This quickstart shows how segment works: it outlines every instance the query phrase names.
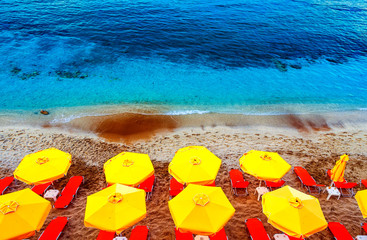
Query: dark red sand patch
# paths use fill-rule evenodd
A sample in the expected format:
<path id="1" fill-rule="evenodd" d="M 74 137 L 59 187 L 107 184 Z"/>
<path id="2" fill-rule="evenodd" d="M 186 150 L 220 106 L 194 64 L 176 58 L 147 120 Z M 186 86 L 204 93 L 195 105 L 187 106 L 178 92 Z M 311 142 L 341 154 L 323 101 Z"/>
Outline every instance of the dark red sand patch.
<path id="1" fill-rule="evenodd" d="M 121 114 L 102 116 L 85 117 L 73 120 L 71 124 L 75 127 L 95 132 L 99 136 L 111 141 L 117 141 L 132 142 L 134 141 L 148 139 L 152 137 L 157 133 L 167 131 L 171 131 L 178 127 L 178 121 L 171 116 L 163 115 L 151 115 L 132 113 L 125 113 Z"/>

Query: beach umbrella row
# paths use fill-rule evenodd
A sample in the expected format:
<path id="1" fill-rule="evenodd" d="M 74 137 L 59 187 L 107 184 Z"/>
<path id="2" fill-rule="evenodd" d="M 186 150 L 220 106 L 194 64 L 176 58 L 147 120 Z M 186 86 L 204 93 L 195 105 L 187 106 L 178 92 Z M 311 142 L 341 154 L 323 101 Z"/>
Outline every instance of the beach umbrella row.
<path id="1" fill-rule="evenodd" d="M 234 214 L 235 210 L 220 187 L 210 187 L 191 184 L 169 202 L 169 208 L 175 224 L 180 231 L 203 235 L 211 235 L 223 228 L 228 221 Z M 265 194 L 262 201 L 263 211 L 268 218 L 268 222 L 276 228 L 294 237 L 307 237 L 326 228 L 327 224 L 317 198 L 303 193 L 288 186 Z M 87 202 L 84 222 L 86 227 L 94 227 L 102 230 L 116 232 L 117 234 L 146 217 L 145 191 L 124 185 L 116 184 L 87 197 Z M 5 234 L 3 239 L 24 238 L 30 237 L 40 230 L 51 208 L 50 202 L 44 199 L 29 189 L 23 190 L 0 196 L 0 231 Z"/>
<path id="2" fill-rule="evenodd" d="M 67 173 L 71 165 L 71 155 L 55 148 L 51 148 L 26 155 L 14 171 L 14 177 L 30 185 L 37 185 L 51 182 L 60 178 L 64 177 Z M 104 170 L 107 183 L 110 185 L 118 183 L 130 186 L 137 186 L 145 180 L 154 174 L 154 168 L 148 155 L 137 153 L 123 152 L 108 160 L 104 165 Z"/>
<path id="3" fill-rule="evenodd" d="M 211 235 L 221 230 L 233 215 L 235 210 L 220 187 L 211 187 L 203 186 L 214 182 L 222 161 L 203 146 L 188 146 L 177 151 L 169 166 L 168 172 L 178 181 L 188 186 L 169 202 L 169 208 L 175 224 L 180 231 L 203 235 Z M 153 166 L 148 155 L 144 154 L 123 152 L 108 160 L 104 165 L 104 170 L 108 184 L 112 186 L 88 196 L 84 222 L 86 227 L 94 227 L 102 230 L 116 232 L 117 234 L 146 217 L 145 191 L 134 188 L 154 174 Z M 268 218 L 270 224 L 291 236 L 300 237 L 307 237 L 314 233 L 323 230 L 327 225 L 317 199 L 287 186 L 263 195 L 263 212 Z M 26 156 L 13 174 L 19 179 L 29 184 L 40 184 L 58 179 L 66 175 L 71 163 L 71 155 L 56 149 L 46 149 Z M 278 181 L 289 171 L 290 165 L 276 153 L 251 150 L 240 158 L 240 165 L 243 171 L 261 180 Z M 13 233 L 23 236 L 27 236 L 40 228 L 48 214 L 47 206 L 44 211 L 39 209 L 38 225 L 24 233 Z M 10 201 L 0 201 L 1 211 L 3 208 L 6 215 L 19 207 L 18 202 Z M 346 157 L 340 159 L 340 167 L 348 160 Z M 345 171 L 335 170 L 334 175 L 341 175 Z"/>

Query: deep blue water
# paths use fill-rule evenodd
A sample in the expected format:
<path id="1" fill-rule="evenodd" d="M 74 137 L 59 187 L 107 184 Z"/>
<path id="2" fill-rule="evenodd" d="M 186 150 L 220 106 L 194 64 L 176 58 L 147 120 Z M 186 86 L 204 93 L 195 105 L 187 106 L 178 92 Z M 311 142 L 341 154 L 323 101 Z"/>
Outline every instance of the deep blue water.
<path id="1" fill-rule="evenodd" d="M 179 1 L 159 0 L 155 1 L 79 0 L 38 0 L 2 0 L 0 10 L 0 108 L 4 110 L 81 106 L 105 104 L 156 104 L 201 107 L 205 106 L 241 109 L 241 106 L 258 105 L 293 104 L 337 106 L 335 109 L 367 107 L 367 2 L 338 0 L 328 1 L 255 0 L 249 1 L 230 0 L 226 1 L 215 1 L 199 0 Z"/>

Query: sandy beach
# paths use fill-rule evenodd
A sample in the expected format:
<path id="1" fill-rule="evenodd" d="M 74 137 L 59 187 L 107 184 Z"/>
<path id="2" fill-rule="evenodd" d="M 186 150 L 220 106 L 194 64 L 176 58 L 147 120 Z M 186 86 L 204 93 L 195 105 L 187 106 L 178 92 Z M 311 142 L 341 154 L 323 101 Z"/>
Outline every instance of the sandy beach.
<path id="1" fill-rule="evenodd" d="M 259 181 L 253 177 L 245 174 L 246 180 L 250 181 L 249 196 L 234 197 L 231 192 L 228 172 L 232 168 L 239 168 L 238 160 L 246 152 L 252 149 L 278 152 L 291 166 L 304 166 L 316 180 L 320 184 L 330 185 L 330 180 L 326 177 L 325 170 L 331 168 L 340 155 L 348 153 L 350 157 L 346 170 L 345 178 L 349 181 L 359 182 L 362 178 L 367 178 L 367 131 L 365 126 L 330 125 L 322 123 L 317 126 L 310 123 L 303 129 L 297 125 L 297 119 L 293 119 L 293 124 L 281 127 L 261 126 L 230 126 L 207 124 L 200 126 L 182 126 L 173 123 L 160 125 L 148 135 L 144 133 L 139 137 L 127 138 L 121 142 L 111 142 L 107 135 L 102 136 L 98 132 L 90 133 L 62 128 L 18 126 L 1 126 L 0 131 L 0 177 L 10 176 L 25 154 L 52 147 L 68 152 L 72 155 L 72 165 L 67 176 L 55 183 L 55 188 L 61 190 L 71 176 L 80 175 L 85 176 L 85 182 L 80 189 L 77 197 L 66 210 L 52 209 L 42 229 L 56 216 L 67 216 L 70 220 L 60 239 L 95 239 L 99 233 L 98 229 L 84 227 L 83 221 L 87 196 L 100 190 L 106 186 L 103 170 L 104 162 L 123 151 L 136 152 L 149 154 L 154 166 L 157 180 L 151 201 L 147 201 L 147 217 L 138 224 L 149 226 L 151 239 L 174 239 L 174 224 L 168 209 L 169 191 L 169 182 L 168 165 L 177 150 L 185 146 L 194 145 L 205 146 L 223 161 L 216 180 L 216 185 L 222 187 L 225 193 L 236 210 L 235 214 L 225 227 L 229 239 L 250 239 L 244 223 L 246 218 L 260 218 L 270 236 L 280 232 L 269 224 L 262 210 L 261 203 L 253 193 Z M 327 194 L 323 193 L 318 197 L 327 222 L 338 221 L 344 224 L 353 237 L 360 234 L 360 224 L 363 220 L 362 215 L 354 198 L 331 199 L 326 201 Z M 292 169 L 284 177 L 286 184 L 305 192 Z M 308 239 L 333 239 L 328 229 L 313 235 Z M 14 191 L 29 187 L 24 183 L 17 181 L 8 192 Z M 130 237 L 131 227 L 123 232 L 123 236 Z M 38 233 L 30 239 L 37 239 L 40 233 Z M 359 184 L 355 190 L 360 190 Z"/>

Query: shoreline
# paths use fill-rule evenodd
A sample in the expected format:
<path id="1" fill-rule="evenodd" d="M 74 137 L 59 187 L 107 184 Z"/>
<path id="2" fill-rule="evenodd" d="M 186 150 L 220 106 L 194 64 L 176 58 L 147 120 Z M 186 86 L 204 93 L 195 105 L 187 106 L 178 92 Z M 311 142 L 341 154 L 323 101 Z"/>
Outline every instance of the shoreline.
<path id="1" fill-rule="evenodd" d="M 9 112 L 0 112 L 0 127 L 11 126 L 62 129 L 72 132 L 92 133 L 109 141 L 122 142 L 128 142 L 148 139 L 159 133 L 171 132 L 177 129 L 187 128 L 226 127 L 239 128 L 243 127 L 254 128 L 272 127 L 284 129 L 295 129 L 300 132 L 307 134 L 320 131 L 325 132 L 335 129 L 367 129 L 367 111 L 363 109 L 354 111 L 294 112 L 286 110 L 283 112 L 271 114 L 266 114 L 259 112 L 255 113 L 223 113 L 200 110 L 199 109 L 193 110 L 168 109 L 167 106 L 151 105 L 111 105 L 107 106 L 99 106 L 68 108 L 50 109 L 50 115 L 43 115 L 36 111 L 19 112 L 15 111 Z"/>

